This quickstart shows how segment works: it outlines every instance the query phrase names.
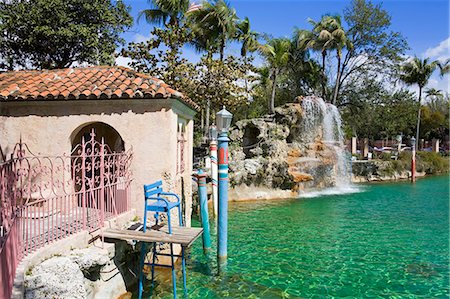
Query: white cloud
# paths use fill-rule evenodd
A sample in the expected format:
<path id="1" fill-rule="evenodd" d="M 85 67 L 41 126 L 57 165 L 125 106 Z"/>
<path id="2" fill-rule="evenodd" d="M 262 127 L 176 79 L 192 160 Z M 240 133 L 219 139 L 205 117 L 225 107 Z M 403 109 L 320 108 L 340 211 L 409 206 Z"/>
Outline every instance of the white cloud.
<path id="1" fill-rule="evenodd" d="M 115 60 L 116 65 L 121 66 L 129 67 L 129 65 L 128 65 L 132 60 L 131 58 L 120 56 L 118 56 Z"/>
<path id="2" fill-rule="evenodd" d="M 445 40 L 444 40 L 438 45 L 432 48 L 428 48 L 425 52 L 423 56 L 428 57 L 442 61 L 447 59 L 450 58 L 450 37 Z"/>
<path id="3" fill-rule="evenodd" d="M 427 88 L 434 88 L 440 90 L 441 90 L 445 93 L 450 93 L 450 79 L 448 76 L 448 75 L 443 78 L 441 78 L 438 74 L 434 74 L 430 79 L 426 87 Z"/>
<path id="4" fill-rule="evenodd" d="M 151 36 L 146 36 L 138 33 L 133 36 L 133 42 L 138 43 L 144 42 L 150 39 Z"/>

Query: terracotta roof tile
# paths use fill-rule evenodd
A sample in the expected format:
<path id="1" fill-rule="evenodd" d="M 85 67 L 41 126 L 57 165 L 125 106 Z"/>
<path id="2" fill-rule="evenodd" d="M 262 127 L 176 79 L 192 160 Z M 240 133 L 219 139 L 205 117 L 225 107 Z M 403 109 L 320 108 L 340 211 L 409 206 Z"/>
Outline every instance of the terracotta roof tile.
<path id="1" fill-rule="evenodd" d="M 180 100 L 195 110 L 199 110 L 199 106 L 194 102 L 179 92 L 171 88 L 161 80 L 134 71 L 128 68 L 122 67 L 98 66 L 97 67 L 79 68 L 72 68 L 38 71 L 32 70 L 16 71 L 0 73 L 0 101 L 15 101 L 48 100 L 107 99 L 118 98 L 122 99 L 143 98 L 172 98 Z"/>

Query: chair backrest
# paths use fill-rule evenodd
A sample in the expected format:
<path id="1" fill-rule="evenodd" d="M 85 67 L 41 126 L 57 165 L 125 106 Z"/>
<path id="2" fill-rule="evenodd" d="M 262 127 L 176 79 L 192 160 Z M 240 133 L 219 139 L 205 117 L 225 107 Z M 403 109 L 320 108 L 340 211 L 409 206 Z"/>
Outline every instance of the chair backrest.
<path id="1" fill-rule="evenodd" d="M 146 200 L 151 197 L 158 197 L 160 193 L 164 192 L 163 191 L 162 186 L 162 180 L 158 180 L 157 182 L 148 185 L 144 185 L 144 190 L 145 200 Z"/>

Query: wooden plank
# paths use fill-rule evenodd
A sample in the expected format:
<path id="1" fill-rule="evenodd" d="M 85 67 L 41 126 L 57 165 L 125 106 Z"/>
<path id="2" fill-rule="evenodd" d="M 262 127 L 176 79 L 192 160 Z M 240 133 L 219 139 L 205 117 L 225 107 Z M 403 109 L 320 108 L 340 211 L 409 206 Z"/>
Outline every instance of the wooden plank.
<path id="1" fill-rule="evenodd" d="M 158 230 L 154 230 L 152 229 L 145 232 L 140 231 L 115 229 L 106 229 L 102 231 L 103 237 L 108 238 L 118 239 L 125 240 L 135 240 L 145 242 L 159 242 L 179 244 L 189 247 L 203 232 L 203 228 L 195 228 L 177 227 L 172 229 L 172 234 L 167 234 L 167 227 L 163 227 Z"/>

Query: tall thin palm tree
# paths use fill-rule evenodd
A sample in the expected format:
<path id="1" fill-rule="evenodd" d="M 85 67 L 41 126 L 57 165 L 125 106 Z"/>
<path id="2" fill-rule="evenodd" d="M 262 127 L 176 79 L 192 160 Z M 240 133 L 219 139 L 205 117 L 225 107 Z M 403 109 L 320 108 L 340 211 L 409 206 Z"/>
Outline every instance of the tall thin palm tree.
<path id="1" fill-rule="evenodd" d="M 149 0 L 152 7 L 150 9 L 146 9 L 139 12 L 138 20 L 144 17 L 147 22 L 151 24 L 160 25 L 171 25 L 178 26 L 185 15 L 189 8 L 190 2 L 189 0 Z"/>
<path id="2" fill-rule="evenodd" d="M 409 85 L 413 85 L 417 84 L 419 88 L 419 94 L 418 101 L 419 105 L 417 123 L 416 133 L 416 137 L 417 143 L 419 140 L 419 132 L 421 112 L 421 105 L 422 91 L 428 82 L 432 74 L 435 70 L 438 65 L 437 61 L 430 61 L 430 58 L 421 59 L 415 56 L 413 59 L 406 62 L 401 68 L 400 79 L 404 82 Z"/>
<path id="3" fill-rule="evenodd" d="M 251 30 L 250 26 L 250 22 L 247 16 L 242 21 L 238 22 L 236 26 L 237 30 L 237 36 L 236 34 L 237 40 L 242 41 L 241 54 L 242 57 L 246 57 L 248 52 L 252 52 L 257 50 L 258 42 L 257 37 L 258 39 L 258 33 L 254 31 Z"/>
<path id="4" fill-rule="evenodd" d="M 289 60 L 291 51 L 291 41 L 286 38 L 275 38 L 273 39 L 269 39 L 266 44 L 259 46 L 260 52 L 265 59 L 269 66 L 272 82 L 272 90 L 268 105 L 269 109 L 269 113 L 273 113 L 275 108 L 274 104 L 275 100 L 276 86 L 279 73 L 287 67 Z"/>
<path id="5" fill-rule="evenodd" d="M 313 19 L 308 19 L 308 22 L 313 26 L 312 30 L 304 30 L 296 29 L 295 32 L 294 37 L 297 42 L 298 47 L 302 49 L 310 49 L 321 52 L 322 58 L 322 70 L 323 74 L 322 87 L 322 96 L 325 101 L 327 97 L 326 92 L 326 57 L 329 51 L 335 49 L 338 51 L 338 64 L 340 64 L 343 47 L 347 44 L 347 38 L 341 24 L 340 16 L 324 15 L 320 21 L 316 23 Z M 340 76 L 340 71 L 338 71 L 338 75 Z"/>
<path id="6" fill-rule="evenodd" d="M 224 50 L 227 42 L 235 37 L 237 16 L 235 10 L 228 3 L 223 0 L 215 0 L 210 2 L 206 1 L 203 2 L 201 8 L 191 12 L 189 14 L 193 31 L 202 31 L 207 34 L 209 39 L 218 41 L 218 47 L 220 55 L 220 60 L 223 61 L 224 57 Z"/>
<path id="7" fill-rule="evenodd" d="M 236 35 L 236 39 L 242 42 L 241 51 L 241 55 L 246 63 L 247 61 L 246 57 L 248 52 L 253 52 L 257 50 L 258 44 L 258 33 L 251 30 L 250 26 L 250 22 L 247 16 L 246 18 L 238 22 L 236 26 L 237 30 Z M 247 75 L 244 80 L 245 82 L 245 88 L 248 100 L 250 98 L 248 84 Z"/>
<path id="8" fill-rule="evenodd" d="M 322 87 L 322 96 L 325 100 L 326 92 L 326 85 L 325 66 L 327 50 L 324 46 L 323 40 L 319 39 L 319 35 L 313 31 L 295 28 L 294 38 L 296 41 L 299 48 L 303 50 L 311 49 L 315 51 L 320 51 L 322 56 L 322 81 L 321 79 Z"/>
<path id="9" fill-rule="evenodd" d="M 327 40 L 324 44 L 324 47 L 336 50 L 337 64 L 336 80 L 335 85 L 334 94 L 332 100 L 332 104 L 336 105 L 338 94 L 339 87 L 339 83 L 341 78 L 341 69 L 342 51 L 345 47 L 351 50 L 353 46 L 351 42 L 347 37 L 345 30 L 343 29 L 340 16 L 336 15 L 337 16 L 327 16 L 323 18 L 322 22 L 324 23 L 323 27 L 324 27 L 323 31 L 325 36 Z"/>

